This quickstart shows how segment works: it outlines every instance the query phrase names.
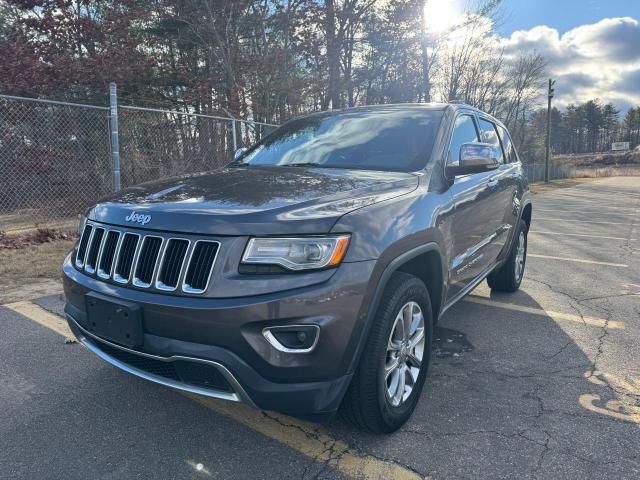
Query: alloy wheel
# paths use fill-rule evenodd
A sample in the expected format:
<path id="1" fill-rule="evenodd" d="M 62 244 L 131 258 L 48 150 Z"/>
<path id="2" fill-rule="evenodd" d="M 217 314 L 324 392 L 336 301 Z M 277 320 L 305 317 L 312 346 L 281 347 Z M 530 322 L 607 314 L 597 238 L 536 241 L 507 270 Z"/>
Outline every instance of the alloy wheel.
<path id="1" fill-rule="evenodd" d="M 387 345 L 384 379 L 384 385 L 387 398 L 393 407 L 397 407 L 403 404 L 410 396 L 416 384 L 422 366 L 425 343 L 425 328 L 423 312 L 417 302 L 411 301 L 402 306 L 395 319 Z"/>

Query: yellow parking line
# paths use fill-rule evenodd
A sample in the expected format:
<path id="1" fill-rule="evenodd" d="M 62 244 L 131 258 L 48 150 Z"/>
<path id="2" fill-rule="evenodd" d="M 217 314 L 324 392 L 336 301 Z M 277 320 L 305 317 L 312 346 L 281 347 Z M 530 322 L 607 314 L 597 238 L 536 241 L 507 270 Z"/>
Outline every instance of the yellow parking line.
<path id="1" fill-rule="evenodd" d="M 74 337 L 65 320 L 58 316 L 29 301 L 22 301 L 3 305 L 3 306 L 8 308 L 65 337 L 71 339 Z"/>
<path id="2" fill-rule="evenodd" d="M 583 237 L 604 239 L 630 241 L 636 241 L 636 238 L 616 237 L 598 235 L 580 234 L 559 232 L 555 232 L 535 230 L 530 230 L 529 233 L 544 235 L 551 235 L 570 236 Z"/>
<path id="3" fill-rule="evenodd" d="M 571 214 L 575 213 L 580 214 L 603 215 L 609 215 L 632 216 L 637 216 L 638 214 L 633 211 L 625 212 L 606 212 L 590 210 L 581 210 L 561 207 L 560 206 L 556 209 L 536 208 L 536 212 L 564 213 Z M 561 212 L 557 209 L 561 208 Z"/>
<path id="4" fill-rule="evenodd" d="M 227 416 L 268 437 L 278 441 L 316 461 L 324 462 L 348 476 L 360 479 L 421 479 L 426 478 L 413 471 L 398 464 L 378 459 L 368 455 L 352 451 L 350 446 L 342 441 L 336 439 L 327 434 L 321 426 L 272 412 L 265 412 L 240 404 L 222 401 L 190 394 L 185 394 L 202 405 L 220 414 Z"/>
<path id="5" fill-rule="evenodd" d="M 584 223 L 595 224 L 618 225 L 622 225 L 629 226 L 629 223 L 613 222 L 598 221 L 578 220 L 574 219 L 552 218 L 545 218 L 536 216 L 535 221 L 541 220 L 554 221 L 571 222 Z"/>
<path id="6" fill-rule="evenodd" d="M 582 323 L 600 328 L 605 327 L 612 329 L 624 329 L 625 325 L 623 321 L 607 320 L 599 318 L 578 315 L 531 307 L 527 307 L 509 303 L 496 301 L 474 295 L 468 295 L 464 300 L 468 302 L 514 311 L 548 317 L 557 320 L 570 321 L 578 323 Z"/>
<path id="7" fill-rule="evenodd" d="M 546 259 L 550 259 L 554 260 L 575 262 L 579 263 L 592 264 L 607 266 L 627 268 L 628 266 L 627 264 L 623 264 L 604 262 L 575 258 L 561 257 L 527 253 L 527 257 L 541 258 Z"/>
<path id="8" fill-rule="evenodd" d="M 354 451 L 348 444 L 329 435 L 321 426 L 272 412 L 264 412 L 241 404 L 216 400 L 187 393 L 182 393 L 186 396 L 221 415 L 228 417 L 303 454 L 313 460 L 327 464 L 348 476 L 360 479 L 379 479 L 424 480 L 431 477 L 424 477 L 409 468 L 362 453 Z M 2 305 L 65 337 L 73 337 L 64 319 L 28 301 Z"/>
<path id="9" fill-rule="evenodd" d="M 597 202 L 587 204 L 575 205 L 571 205 L 563 201 L 562 203 L 556 203 L 550 202 L 546 199 L 537 203 L 536 211 L 545 209 L 549 211 L 549 207 L 555 208 L 554 212 L 556 212 L 560 209 L 567 212 L 576 211 L 584 211 L 586 210 L 580 207 L 595 205 L 598 207 L 594 210 L 587 210 L 590 211 L 602 211 L 603 209 L 612 210 L 622 210 L 626 212 L 637 212 L 637 208 L 629 207 L 603 206 L 598 204 Z"/>

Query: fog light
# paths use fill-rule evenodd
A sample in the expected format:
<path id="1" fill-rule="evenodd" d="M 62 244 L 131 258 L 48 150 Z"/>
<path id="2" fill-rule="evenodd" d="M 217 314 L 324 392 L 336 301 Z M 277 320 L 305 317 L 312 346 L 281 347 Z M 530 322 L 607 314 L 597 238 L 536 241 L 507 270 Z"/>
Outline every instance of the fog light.
<path id="1" fill-rule="evenodd" d="M 266 340 L 275 348 L 280 351 L 288 353 L 307 353 L 313 350 L 318 340 L 320 327 L 316 325 L 293 325 L 287 326 L 268 327 L 263 330 L 263 334 Z"/>

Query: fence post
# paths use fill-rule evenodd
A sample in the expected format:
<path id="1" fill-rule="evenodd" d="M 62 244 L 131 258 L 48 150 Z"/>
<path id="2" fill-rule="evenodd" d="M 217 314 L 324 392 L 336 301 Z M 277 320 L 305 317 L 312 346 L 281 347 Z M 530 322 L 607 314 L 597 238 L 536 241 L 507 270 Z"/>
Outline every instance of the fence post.
<path id="1" fill-rule="evenodd" d="M 117 91 L 117 86 L 115 82 L 110 82 L 109 88 L 110 92 L 110 136 L 111 146 L 112 168 L 113 187 L 116 192 L 121 189 L 121 181 L 120 158 L 119 146 L 118 125 Z"/>

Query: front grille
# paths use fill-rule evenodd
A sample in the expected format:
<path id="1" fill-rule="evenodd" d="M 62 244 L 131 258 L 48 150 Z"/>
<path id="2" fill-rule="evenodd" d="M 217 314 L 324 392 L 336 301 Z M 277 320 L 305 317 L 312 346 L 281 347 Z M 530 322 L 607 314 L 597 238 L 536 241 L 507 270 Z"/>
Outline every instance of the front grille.
<path id="1" fill-rule="evenodd" d="M 156 287 L 162 290 L 175 290 L 178 284 L 179 277 L 186 257 L 186 253 L 189 246 L 189 241 L 184 239 L 170 239 L 167 244 L 161 264 Z"/>
<path id="2" fill-rule="evenodd" d="M 193 293 L 201 293 L 206 290 L 208 283 L 211 271 L 217 252 L 219 244 L 217 242 L 201 241 L 197 241 L 194 247 L 185 278 L 182 290 Z"/>
<path id="3" fill-rule="evenodd" d="M 131 231 L 126 232 L 90 223 L 85 226 L 77 250 L 75 261 L 76 268 L 90 275 L 96 275 L 102 280 L 115 282 L 122 285 L 168 292 L 177 290 L 180 283 L 182 292 L 190 294 L 203 294 L 208 286 L 220 244 L 217 241 L 168 237 L 164 234 L 148 235 Z"/>
<path id="4" fill-rule="evenodd" d="M 76 259 L 76 266 L 81 267 L 84 265 L 85 257 L 87 248 L 93 227 L 92 225 L 86 225 L 83 232 L 78 248 Z"/>
<path id="5" fill-rule="evenodd" d="M 136 251 L 140 236 L 136 234 L 126 233 L 124 237 L 118 254 L 114 276 L 115 280 L 120 283 L 127 283 L 130 277 Z"/>
<path id="6" fill-rule="evenodd" d="M 102 241 L 105 230 L 104 228 L 96 228 L 92 235 L 90 244 L 87 256 L 85 263 L 85 270 L 90 273 L 94 273 L 98 256 L 102 243 Z"/>
<path id="7" fill-rule="evenodd" d="M 107 235 L 98 267 L 98 275 L 102 278 L 109 278 L 111 274 L 115 253 L 120 235 L 120 231 L 110 230 Z"/>
<path id="8" fill-rule="evenodd" d="M 233 390 L 228 382 L 216 367 L 209 364 L 186 360 L 164 361 L 131 353 L 104 343 L 91 340 L 94 345 L 108 355 L 129 366 L 146 373 L 189 385 L 217 390 L 231 393 Z"/>
<path id="9" fill-rule="evenodd" d="M 136 267 L 136 272 L 134 276 L 133 283 L 135 286 L 144 287 L 150 286 L 157 261 L 160 248 L 162 244 L 162 238 L 150 236 L 146 236 L 143 241 L 140 251 Z"/>

